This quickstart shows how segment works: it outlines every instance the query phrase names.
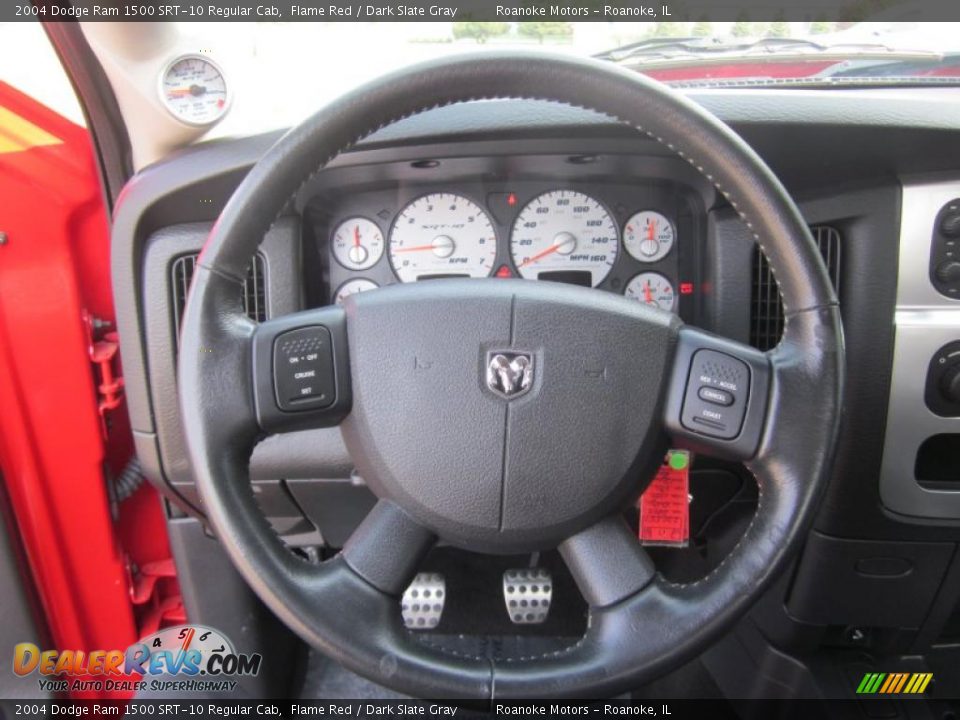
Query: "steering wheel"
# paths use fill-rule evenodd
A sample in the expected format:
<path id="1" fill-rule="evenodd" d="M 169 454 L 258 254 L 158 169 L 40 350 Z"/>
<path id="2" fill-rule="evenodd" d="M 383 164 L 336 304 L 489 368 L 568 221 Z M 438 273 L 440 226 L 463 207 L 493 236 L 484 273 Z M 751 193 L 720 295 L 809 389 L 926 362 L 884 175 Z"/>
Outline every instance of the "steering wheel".
<path id="1" fill-rule="evenodd" d="M 435 61 L 393 73 L 345 95 L 284 135 L 248 173 L 220 215 L 199 258 L 184 321 L 179 366 L 179 395 L 191 465 L 215 533 L 241 574 L 267 605 L 306 641 L 362 676 L 409 694 L 433 697 L 501 698 L 606 695 L 651 680 L 693 657 L 732 625 L 780 572 L 800 543 L 827 479 L 839 423 L 844 366 L 842 333 L 836 298 L 807 227 L 785 190 L 759 157 L 729 127 L 675 92 L 641 75 L 598 62 L 541 54 L 487 53 Z M 439 280 L 351 296 L 343 303 L 253 324 L 243 313 L 240 289 L 247 265 L 268 228 L 306 180 L 339 153 L 386 125 L 419 112 L 454 103 L 493 98 L 550 100 L 604 113 L 655 139 L 693 165 L 723 194 L 759 242 L 781 286 L 786 321 L 781 343 L 768 354 L 685 325 L 676 316 L 621 297 L 566 285 L 515 280 Z M 589 607 L 588 629 L 578 642 L 560 651 L 505 660 L 444 651 L 419 641 L 402 624 L 397 598 L 415 575 L 419 562 L 437 540 L 472 550 L 511 554 L 558 547 Z M 757 512 L 739 543 L 722 564 L 696 583 L 674 584 L 660 576 L 621 516 L 660 463 L 669 444 L 744 462 L 760 486 Z M 263 434 L 334 425 L 378 502 L 336 557 L 313 565 L 286 550 L 258 509 L 248 479 L 252 448 Z M 704 388 L 725 391 L 723 406 L 704 401 Z M 289 366 L 293 357 L 311 381 L 294 378 Z"/>

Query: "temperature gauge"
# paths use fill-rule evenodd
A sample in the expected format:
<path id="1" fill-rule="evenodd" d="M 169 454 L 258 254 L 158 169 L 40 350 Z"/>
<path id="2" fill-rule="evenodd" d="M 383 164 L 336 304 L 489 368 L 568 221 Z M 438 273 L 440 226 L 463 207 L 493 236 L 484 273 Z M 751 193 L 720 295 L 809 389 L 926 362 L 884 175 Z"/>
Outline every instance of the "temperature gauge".
<path id="1" fill-rule="evenodd" d="M 335 294 L 335 303 L 343 305 L 344 299 L 351 295 L 379 288 L 377 284 L 369 280 L 360 278 L 350 280 L 341 285 Z"/>
<path id="2" fill-rule="evenodd" d="M 384 239 L 379 227 L 371 221 L 361 217 L 354 217 L 341 222 L 333 233 L 332 243 L 334 256 L 341 265 L 352 270 L 362 270 L 372 267 L 382 256 L 384 248 Z"/>
<path id="3" fill-rule="evenodd" d="M 224 74 L 219 67 L 209 58 L 196 55 L 188 55 L 177 58 L 167 66 L 161 77 L 160 84 L 160 93 L 164 106 L 178 121 L 190 126 L 207 126 L 219 121 L 229 109 L 230 98 Z"/>
<path id="4" fill-rule="evenodd" d="M 625 290 L 625 296 L 666 311 L 673 311 L 676 297 L 673 285 L 666 277 L 658 273 L 646 272 L 638 275 L 629 281 Z"/>
<path id="5" fill-rule="evenodd" d="M 648 263 L 657 261 L 665 257 L 673 247 L 675 239 L 675 232 L 673 224 L 663 214 L 653 211 L 642 211 L 633 215 L 627 222 L 624 229 L 623 242 L 629 254 L 639 261 Z"/>

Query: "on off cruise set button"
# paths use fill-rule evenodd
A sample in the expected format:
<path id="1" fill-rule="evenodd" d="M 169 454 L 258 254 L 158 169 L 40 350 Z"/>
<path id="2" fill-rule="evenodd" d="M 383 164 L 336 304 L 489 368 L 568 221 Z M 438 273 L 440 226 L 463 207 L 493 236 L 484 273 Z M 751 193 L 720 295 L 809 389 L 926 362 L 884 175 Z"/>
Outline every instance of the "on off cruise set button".
<path id="1" fill-rule="evenodd" d="M 275 339 L 273 357 L 274 377 L 277 405 L 281 410 L 292 411 L 321 408 L 331 405 L 335 399 L 335 383 L 331 337 L 327 328 L 320 326 L 312 326 L 284 332 Z"/>

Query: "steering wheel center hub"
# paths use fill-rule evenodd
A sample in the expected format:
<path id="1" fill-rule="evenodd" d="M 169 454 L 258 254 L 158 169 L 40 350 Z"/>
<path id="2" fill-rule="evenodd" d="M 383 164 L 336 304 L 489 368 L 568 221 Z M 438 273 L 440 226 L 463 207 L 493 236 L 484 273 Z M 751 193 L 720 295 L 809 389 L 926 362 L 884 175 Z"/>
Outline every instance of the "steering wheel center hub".
<path id="1" fill-rule="evenodd" d="M 389 497 L 450 543 L 495 551 L 516 551 L 545 547 L 596 520 L 636 489 L 642 465 L 659 457 L 661 389 L 679 323 L 674 317 L 618 297 L 550 283 L 453 280 L 390 288 L 348 298 L 346 306 L 354 400 L 352 412 L 342 426 L 345 441 L 363 477 L 380 496 Z"/>

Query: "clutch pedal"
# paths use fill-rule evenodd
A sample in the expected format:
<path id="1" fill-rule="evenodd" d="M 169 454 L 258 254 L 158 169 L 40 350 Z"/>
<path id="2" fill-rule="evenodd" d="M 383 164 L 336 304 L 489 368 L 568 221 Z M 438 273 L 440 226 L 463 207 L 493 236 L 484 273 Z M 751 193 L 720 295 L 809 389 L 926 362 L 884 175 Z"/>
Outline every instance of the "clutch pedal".
<path id="1" fill-rule="evenodd" d="M 435 628 L 439 623 L 442 616 L 446 598 L 446 588 L 444 575 L 437 573 L 418 573 L 401 597 L 401 609 L 403 621 L 407 628 L 413 630 L 426 630 Z"/>
<path id="2" fill-rule="evenodd" d="M 503 595 L 509 617 L 514 624 L 541 624 L 547 619 L 552 599 L 552 577 L 548 571 L 542 568 L 511 569 L 503 573 Z"/>

